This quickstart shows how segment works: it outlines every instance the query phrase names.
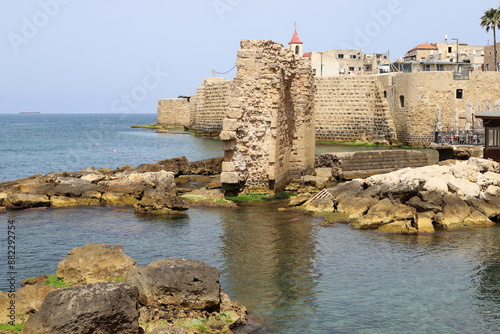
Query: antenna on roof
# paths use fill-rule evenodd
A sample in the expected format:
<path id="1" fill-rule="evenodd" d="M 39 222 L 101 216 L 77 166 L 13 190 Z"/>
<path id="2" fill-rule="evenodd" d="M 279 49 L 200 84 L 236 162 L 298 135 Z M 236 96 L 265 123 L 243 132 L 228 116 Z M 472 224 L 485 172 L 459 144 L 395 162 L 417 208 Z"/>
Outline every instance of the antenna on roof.
<path id="1" fill-rule="evenodd" d="M 446 33 L 444 37 L 445 39 L 445 43 L 447 43 L 448 37 L 448 36 Z"/>

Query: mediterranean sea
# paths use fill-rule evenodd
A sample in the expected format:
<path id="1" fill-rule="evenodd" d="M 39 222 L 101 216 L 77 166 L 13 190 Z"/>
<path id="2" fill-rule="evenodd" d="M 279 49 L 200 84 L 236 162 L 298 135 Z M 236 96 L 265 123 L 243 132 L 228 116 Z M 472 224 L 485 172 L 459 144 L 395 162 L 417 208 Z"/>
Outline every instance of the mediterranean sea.
<path id="1" fill-rule="evenodd" d="M 293 211 L 277 211 L 287 202 L 274 201 L 262 203 L 241 205 L 236 209 L 190 208 L 184 218 L 170 218 L 137 214 L 130 208 L 87 207 L 13 211 L 0 215 L 0 290 L 8 290 L 7 225 L 10 219 L 16 224 L 16 277 L 18 286 L 23 278 L 45 274 L 54 274 L 57 265 L 71 249 L 89 243 L 105 243 L 124 246 L 124 251 L 142 266 L 161 257 L 183 257 L 201 260 L 220 270 L 222 286 L 232 299 L 240 302 L 249 309 L 250 325 L 235 331 L 242 333 L 500 333 L 500 227 L 483 228 L 439 233 L 428 236 L 389 235 L 370 231 L 356 230 L 342 224 L 326 227 L 319 226 L 320 219 Z M 185 134 L 159 133 L 129 127 L 134 124 L 148 124 L 156 121 L 156 115 L 0 115 L 0 182 L 57 171 L 75 171 L 92 166 L 114 168 L 124 165 L 136 165 L 184 155 L 191 161 L 222 156 L 220 141 Z"/>

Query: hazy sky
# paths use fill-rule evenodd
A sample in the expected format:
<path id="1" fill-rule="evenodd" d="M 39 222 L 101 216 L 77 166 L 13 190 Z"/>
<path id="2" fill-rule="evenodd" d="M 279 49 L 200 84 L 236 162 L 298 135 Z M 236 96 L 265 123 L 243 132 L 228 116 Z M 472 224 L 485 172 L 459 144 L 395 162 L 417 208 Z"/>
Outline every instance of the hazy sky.
<path id="1" fill-rule="evenodd" d="M 321 51 L 340 48 L 359 48 L 368 53 L 390 51 L 391 60 L 399 58 L 408 50 L 422 42 L 444 42 L 444 34 L 470 44 L 485 45 L 492 42 L 492 33 L 486 33 L 478 24 L 484 10 L 500 5 L 499 0 L 464 1 L 408 0 L 353 0 L 349 1 L 315 0 L 303 1 L 279 0 L 134 0 L 3 0 L 0 4 L 0 113 L 17 113 L 21 110 L 39 111 L 45 113 L 156 113 L 156 99 L 194 94 L 202 79 L 211 76 L 211 71 L 225 72 L 234 66 L 240 39 L 271 39 L 286 45 L 292 36 L 295 22 L 306 51 Z M 233 78 L 234 70 L 223 77 Z"/>

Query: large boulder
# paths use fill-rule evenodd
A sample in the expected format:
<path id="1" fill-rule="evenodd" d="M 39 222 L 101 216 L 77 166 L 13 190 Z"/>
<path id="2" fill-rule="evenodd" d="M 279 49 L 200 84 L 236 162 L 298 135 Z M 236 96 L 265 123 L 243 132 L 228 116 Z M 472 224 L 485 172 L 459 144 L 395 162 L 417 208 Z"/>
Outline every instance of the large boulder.
<path id="1" fill-rule="evenodd" d="M 84 246 L 72 249 L 68 254 L 67 258 L 62 261 L 58 264 L 56 273 L 58 277 L 62 278 L 67 283 L 89 283 L 102 282 L 119 277 L 124 278 L 130 270 L 137 267 L 136 262 L 130 257 L 125 254 L 121 245 L 117 246 L 110 246 L 106 244 L 86 244 Z"/>
<path id="2" fill-rule="evenodd" d="M 443 197 L 442 212 L 438 213 L 435 217 L 435 221 L 441 229 L 452 229 L 462 227 L 465 219 L 471 214 L 471 210 L 466 202 L 460 198 L 457 194 L 448 194 Z"/>
<path id="3" fill-rule="evenodd" d="M 48 293 L 38 312 L 29 318 L 23 329 L 24 334 L 104 334 L 136 334 L 143 333 L 138 321 L 139 315 L 137 307 L 138 297 L 138 288 L 122 283 L 105 282 L 60 289 Z"/>
<path id="4" fill-rule="evenodd" d="M 184 174 L 189 174 L 190 164 L 188 160 L 185 156 L 181 156 L 181 157 L 163 160 L 153 164 L 143 164 L 138 166 L 137 169 L 138 172 L 153 172 L 164 171 L 173 172 L 176 176 Z"/>
<path id="5" fill-rule="evenodd" d="M 16 193 L 10 195 L 7 200 L 7 203 L 11 203 L 8 205 L 17 209 L 21 209 L 39 207 L 46 207 L 50 205 L 50 201 L 48 196 L 44 195 L 36 194 L 30 194 Z"/>
<path id="6" fill-rule="evenodd" d="M 134 270 L 127 278 L 126 282 L 139 288 L 139 300 L 143 305 L 148 306 L 170 305 L 174 307 L 187 308 L 198 310 L 210 310 L 219 307 L 221 302 L 221 288 L 219 280 L 220 276 L 217 270 L 201 261 L 179 258 L 166 258 L 151 262 L 150 264 L 143 268 Z"/>

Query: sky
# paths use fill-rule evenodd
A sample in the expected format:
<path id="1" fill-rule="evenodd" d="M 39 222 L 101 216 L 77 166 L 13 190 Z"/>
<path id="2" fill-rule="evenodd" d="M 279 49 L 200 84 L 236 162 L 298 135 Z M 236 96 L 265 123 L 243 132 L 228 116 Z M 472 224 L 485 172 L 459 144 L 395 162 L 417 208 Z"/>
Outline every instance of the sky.
<path id="1" fill-rule="evenodd" d="M 7 1 L 0 2 L 0 113 L 17 113 L 21 111 L 38 111 L 44 113 L 156 113 L 158 99 L 194 94 L 202 79 L 212 77 L 212 71 L 223 73 L 233 68 L 241 39 L 269 39 L 287 45 L 293 35 L 295 23 L 305 51 L 324 51 L 334 49 L 360 49 L 368 53 L 389 51 L 392 60 L 402 57 L 406 51 L 421 43 L 444 41 L 444 35 L 474 45 L 492 44 L 493 35 L 480 27 L 479 20 L 486 9 L 500 7 L 500 0 L 465 1 L 405 0 L 352 0 L 348 1 L 322 0 L 295 1 L 287 0 L 84 0 L 35 0 Z M 237 73 L 234 69 L 222 77 L 230 80 Z"/>

